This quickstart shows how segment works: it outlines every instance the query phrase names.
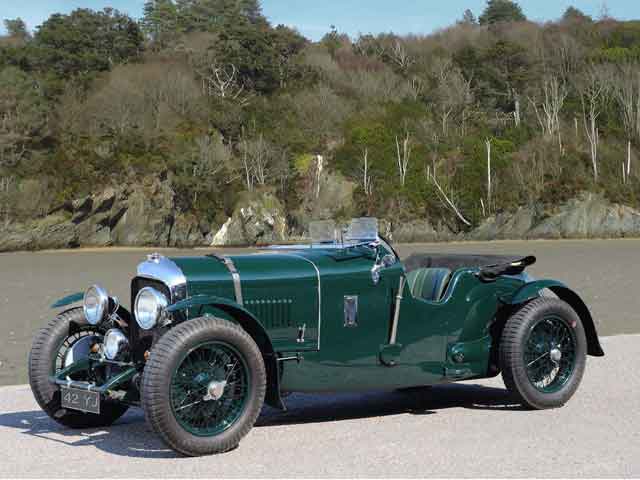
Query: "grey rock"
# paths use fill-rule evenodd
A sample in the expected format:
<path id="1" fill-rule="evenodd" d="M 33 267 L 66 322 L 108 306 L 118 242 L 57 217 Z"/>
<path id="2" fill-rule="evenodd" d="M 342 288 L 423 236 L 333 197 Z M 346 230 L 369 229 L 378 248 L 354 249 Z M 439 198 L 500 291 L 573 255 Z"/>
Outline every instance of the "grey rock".
<path id="1" fill-rule="evenodd" d="M 33 249 L 33 232 L 24 225 L 17 225 L 13 225 L 5 226 L 0 232 L 0 252 Z"/>
<path id="2" fill-rule="evenodd" d="M 601 196 L 590 193 L 586 193 L 566 203 L 550 216 L 542 221 L 527 233 L 527 238 L 600 238 L 634 236 L 640 236 L 640 212 L 630 207 L 611 203 Z"/>
<path id="3" fill-rule="evenodd" d="M 126 197 L 125 203 L 127 208 L 119 220 L 111 229 L 111 236 L 115 244 L 122 245 L 154 245 L 165 246 L 169 244 L 170 232 L 175 219 L 174 214 L 174 198 L 175 194 L 168 183 L 155 180 L 145 185 L 136 185 L 130 192 L 122 192 Z"/>
<path id="4" fill-rule="evenodd" d="M 294 232 L 298 235 L 306 235 L 305 230 L 311 221 L 317 220 L 334 219 L 338 218 L 345 219 L 351 218 L 355 213 L 353 195 L 356 188 L 356 184 L 348 180 L 339 173 L 325 172 L 321 177 L 319 190 L 312 188 L 306 190 L 299 207 L 294 210 L 291 214 L 295 221 L 298 231 Z"/>
<path id="5" fill-rule="evenodd" d="M 503 212 L 488 218 L 475 229 L 467 235 L 467 238 L 475 240 L 484 240 L 507 239 L 526 238 L 528 233 L 535 224 L 538 213 L 536 207 L 521 207 L 512 213 L 507 213 Z"/>
<path id="6" fill-rule="evenodd" d="M 410 222 L 397 222 L 393 223 L 392 238 L 393 242 L 402 243 L 434 242 L 452 240 L 455 235 L 447 228 L 439 223 L 435 228 L 432 223 L 427 220 L 417 220 Z"/>
<path id="7" fill-rule="evenodd" d="M 64 204 L 45 217 L 28 223 L 11 225 L 0 231 L 0 251 L 54 248 L 71 248 L 81 246 L 103 246 L 116 245 L 139 246 L 179 246 L 190 247 L 207 245 L 207 233 L 202 232 L 205 224 L 192 215 L 186 215 L 178 211 L 175 204 L 175 194 L 168 180 L 152 179 L 143 184 L 131 184 L 107 188 L 93 195 L 80 198 Z"/>
<path id="8" fill-rule="evenodd" d="M 232 217 L 227 220 L 213 237 L 211 245 L 215 246 L 236 245 L 255 245 L 261 243 L 269 243 L 287 240 L 287 223 L 283 207 L 276 197 L 271 192 L 256 192 L 258 193 L 247 194 L 240 200 L 234 210 Z"/>
<path id="9" fill-rule="evenodd" d="M 47 216 L 24 223 L 5 225 L 0 229 L 0 251 L 69 248 L 81 246 L 106 246 L 113 245 L 190 247 L 210 245 L 251 245 L 277 242 L 303 235 L 303 227 L 310 219 L 345 217 L 353 208 L 353 184 L 337 175 L 329 175 L 316 205 L 311 198 L 304 200 L 306 206 L 299 208 L 293 215 L 300 231 L 289 232 L 284 208 L 271 192 L 265 191 L 242 195 L 230 219 L 216 229 L 206 221 L 179 211 L 176 206 L 175 193 L 169 180 L 152 179 L 142 184 L 132 184 L 106 188 L 100 192 L 68 202 L 52 210 Z M 510 213 L 498 213 L 467 234 L 455 234 L 444 224 L 424 219 L 401 223 L 392 218 L 380 220 L 380 231 L 395 242 L 427 242 L 463 239 L 476 240 L 549 238 L 640 237 L 640 211 L 624 205 L 613 204 L 599 194 L 585 193 L 562 205 L 545 209 L 543 205 L 521 207 Z"/>
<path id="10" fill-rule="evenodd" d="M 515 239 L 607 238 L 611 237 L 640 236 L 640 212 L 628 206 L 613 204 L 600 195 L 591 193 L 585 193 L 561 205 L 544 211 L 543 206 L 523 207 L 512 213 L 501 213 L 487 219 L 478 227 L 467 235 L 468 239 L 479 240 Z"/>
<path id="11" fill-rule="evenodd" d="M 207 235 L 202 232 L 202 224 L 194 216 L 180 213 L 181 214 L 176 215 L 171 231 L 168 244 L 172 247 L 177 247 L 181 248 L 201 246 L 206 243 Z"/>
<path id="12" fill-rule="evenodd" d="M 34 233 L 34 237 L 33 249 L 47 249 L 74 248 L 80 245 L 76 227 L 71 222 L 63 222 L 59 223 L 52 219 L 48 219 L 48 221 L 41 223 L 36 229 Z"/>

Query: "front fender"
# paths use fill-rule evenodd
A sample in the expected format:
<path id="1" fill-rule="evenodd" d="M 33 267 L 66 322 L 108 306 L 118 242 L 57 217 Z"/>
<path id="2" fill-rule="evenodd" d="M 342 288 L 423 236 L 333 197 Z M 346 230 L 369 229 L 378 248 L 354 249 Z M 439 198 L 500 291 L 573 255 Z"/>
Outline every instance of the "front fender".
<path id="1" fill-rule="evenodd" d="M 66 306 L 82 301 L 84 296 L 84 292 L 78 292 L 73 294 L 69 295 L 58 300 L 50 307 L 54 309 Z"/>
<path id="2" fill-rule="evenodd" d="M 240 324 L 243 329 L 252 337 L 262 352 L 267 372 L 268 383 L 265 402 L 274 407 L 284 410 L 286 409 L 280 395 L 280 381 L 276 355 L 271 340 L 263 326 L 253 314 L 237 303 L 227 298 L 205 295 L 198 295 L 175 303 L 167 308 L 167 312 L 172 313 L 196 307 L 210 307 L 221 311 L 227 314 Z"/>
<path id="3" fill-rule="evenodd" d="M 580 318 L 584 327 L 588 346 L 587 350 L 589 355 L 599 357 L 604 356 L 604 352 L 599 341 L 595 323 L 589 310 L 585 303 L 578 294 L 569 288 L 563 283 L 556 280 L 538 280 L 526 284 L 517 291 L 509 302 L 512 305 L 520 305 L 540 296 L 543 289 L 548 289 L 554 293 L 557 297 L 570 305 L 576 312 Z"/>

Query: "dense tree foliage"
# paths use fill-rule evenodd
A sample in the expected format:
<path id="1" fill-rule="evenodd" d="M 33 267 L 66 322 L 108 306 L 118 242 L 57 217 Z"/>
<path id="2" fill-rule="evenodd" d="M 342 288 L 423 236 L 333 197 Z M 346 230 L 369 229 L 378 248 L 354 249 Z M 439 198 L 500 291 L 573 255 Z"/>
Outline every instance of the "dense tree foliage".
<path id="1" fill-rule="evenodd" d="M 86 9 L 79 9 L 68 15 L 55 14 L 42 24 L 36 32 L 34 40 L 36 67 L 41 70 L 53 71 L 56 75 L 64 76 L 76 74 L 109 70 L 113 65 L 134 59 L 141 54 L 143 38 L 138 26 L 132 19 L 116 10 L 106 9 L 100 12 L 96 12 Z"/>
<path id="2" fill-rule="evenodd" d="M 508 22 L 516 22 L 525 21 L 526 18 L 521 8 L 517 3 L 510 0 L 488 0 L 486 9 L 479 18 L 480 24 L 494 24 Z"/>
<path id="3" fill-rule="evenodd" d="M 290 27 L 269 25 L 256 0 L 155 0 L 147 2 L 140 23 L 112 9 L 97 12 L 85 9 L 52 16 L 30 36 L 22 21 L 11 20 L 0 43 L 0 210 L 3 221 L 24 220 L 57 208 L 61 203 L 108 184 L 159 176 L 173 182 L 181 208 L 214 222 L 223 222 L 244 191 L 271 190 L 285 205 L 294 223 L 303 209 L 323 201 L 318 193 L 322 175 L 340 175 L 355 185 L 356 204 L 348 211 L 333 208 L 333 215 L 371 214 L 396 220 L 430 217 L 459 230 L 496 212 L 532 202 L 557 203 L 585 190 L 602 192 L 615 201 L 640 204 L 640 22 L 590 18 L 571 6 L 559 20 L 542 24 L 527 22 L 518 4 L 507 0 L 489 0 L 478 21 L 470 10 L 454 26 L 427 36 L 365 35 L 352 39 L 332 27 L 320 42 L 311 43 Z"/>
<path id="4" fill-rule="evenodd" d="M 22 40 L 26 40 L 30 36 L 27 29 L 26 23 L 20 17 L 15 19 L 4 19 L 4 25 L 9 37 Z"/>

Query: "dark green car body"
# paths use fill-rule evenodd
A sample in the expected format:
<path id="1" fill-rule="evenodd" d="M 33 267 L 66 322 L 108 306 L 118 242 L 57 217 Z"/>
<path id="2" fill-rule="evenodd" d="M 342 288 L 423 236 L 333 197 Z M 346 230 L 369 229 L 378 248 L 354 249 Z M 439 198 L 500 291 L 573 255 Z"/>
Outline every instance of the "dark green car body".
<path id="1" fill-rule="evenodd" d="M 545 289 L 569 303 L 580 317 L 587 335 L 589 355 L 602 355 L 593 319 L 584 303 L 576 293 L 556 280 L 533 280 L 521 269 L 516 273 L 485 276 L 481 266 L 454 267 L 441 297 L 435 300 L 415 297 L 410 282 L 405 281 L 408 269 L 385 241 L 377 252 L 366 246 L 344 245 L 285 247 L 244 255 L 164 258 L 160 256 L 151 257 L 138 268 L 138 276 L 132 281 L 132 301 L 142 284 L 164 285 L 171 299 L 167 311 L 170 321 L 165 329 L 190 319 L 209 315 L 237 322 L 251 335 L 263 355 L 267 373 L 266 403 L 284 409 L 283 394 L 290 392 L 324 392 L 388 390 L 494 376 L 499 373 L 498 348 L 502 328 L 509 315 L 522 304 L 540 296 Z M 151 351 L 156 338 L 129 331 L 135 358 L 128 380 L 145 366 L 143 351 Z M 137 328 L 132 313 L 121 309 L 132 329 Z M 393 259 L 380 267 L 380 254 Z M 159 267 L 170 267 L 172 279 L 165 278 L 166 270 Z M 70 296 L 58 305 L 78 299 Z M 378 264 L 378 279 L 372 275 Z"/>

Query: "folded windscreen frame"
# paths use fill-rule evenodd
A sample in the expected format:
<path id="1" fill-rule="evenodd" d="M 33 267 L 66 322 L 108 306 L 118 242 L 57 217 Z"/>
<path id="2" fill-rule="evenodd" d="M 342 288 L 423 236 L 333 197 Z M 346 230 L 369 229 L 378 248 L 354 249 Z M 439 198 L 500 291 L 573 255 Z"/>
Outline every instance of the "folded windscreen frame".
<path id="1" fill-rule="evenodd" d="M 324 220 L 320 221 L 312 221 L 309 225 L 309 233 L 312 244 L 318 244 L 335 243 L 337 238 L 336 223 L 332 220 Z"/>
<path id="2" fill-rule="evenodd" d="M 352 219 L 346 228 L 337 226 L 333 220 L 312 221 L 309 225 L 309 236 L 313 245 L 322 244 L 331 244 L 344 242 L 348 244 L 367 242 L 373 242 L 378 240 L 378 219 L 365 217 Z"/>
<path id="3" fill-rule="evenodd" d="M 344 239 L 347 242 L 359 242 L 374 241 L 378 239 L 378 222 L 377 218 L 366 217 L 362 218 L 355 218 L 351 220 Z"/>

